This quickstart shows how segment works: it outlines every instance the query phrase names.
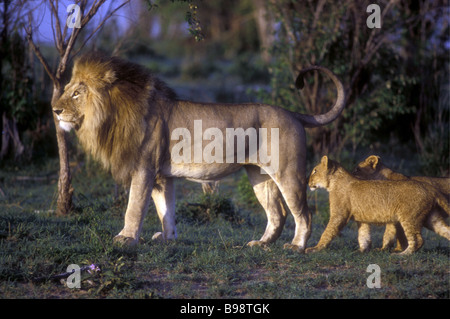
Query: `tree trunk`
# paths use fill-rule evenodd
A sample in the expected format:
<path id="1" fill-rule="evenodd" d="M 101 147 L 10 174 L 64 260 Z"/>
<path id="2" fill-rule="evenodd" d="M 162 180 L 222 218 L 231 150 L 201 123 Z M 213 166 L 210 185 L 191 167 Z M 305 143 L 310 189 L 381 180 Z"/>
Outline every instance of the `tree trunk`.
<path id="1" fill-rule="evenodd" d="M 6 112 L 3 112 L 2 119 L 3 126 L 2 131 L 2 144 L 0 152 L 0 159 L 4 158 L 8 153 L 11 148 L 14 153 L 14 159 L 16 160 L 20 158 L 24 152 L 25 148 L 23 144 L 20 139 L 18 127 L 17 126 L 17 122 L 15 118 L 9 119 L 6 114 Z"/>
<path id="2" fill-rule="evenodd" d="M 67 136 L 64 130 L 59 127 L 58 121 L 54 113 L 53 118 L 55 123 L 58 148 L 59 152 L 60 170 L 59 174 L 58 187 L 58 194 L 56 215 L 67 215 L 72 208 L 72 199 L 73 189 L 71 183 L 71 175 L 70 171 L 69 162 Z M 56 102 L 61 95 L 59 87 L 56 85 L 54 85 L 52 99 L 52 107 Z"/>
<path id="3" fill-rule="evenodd" d="M 274 36 L 274 28 L 273 30 L 274 20 L 273 15 L 267 9 L 267 5 L 265 0 L 254 0 L 254 11 L 255 19 L 258 31 L 258 35 L 261 45 L 261 55 L 263 59 L 266 63 L 270 63 L 271 56 L 269 51 L 271 47 L 272 48 L 275 37 Z"/>

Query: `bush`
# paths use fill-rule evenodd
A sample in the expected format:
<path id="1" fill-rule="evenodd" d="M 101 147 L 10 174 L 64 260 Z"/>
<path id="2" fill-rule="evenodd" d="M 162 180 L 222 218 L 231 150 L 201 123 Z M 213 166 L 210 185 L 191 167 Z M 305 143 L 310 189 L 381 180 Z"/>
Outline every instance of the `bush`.
<path id="1" fill-rule="evenodd" d="M 238 200 L 245 206 L 251 208 L 256 208 L 259 206 L 259 202 L 255 194 L 252 186 L 249 181 L 247 174 L 242 174 L 241 178 L 239 179 L 237 187 L 238 193 Z"/>
<path id="2" fill-rule="evenodd" d="M 187 222 L 198 222 L 203 223 L 212 222 L 221 219 L 233 222 L 238 222 L 240 219 L 237 211 L 233 203 L 230 199 L 218 194 L 202 194 L 189 201 L 181 201 L 177 206 L 177 216 Z"/>

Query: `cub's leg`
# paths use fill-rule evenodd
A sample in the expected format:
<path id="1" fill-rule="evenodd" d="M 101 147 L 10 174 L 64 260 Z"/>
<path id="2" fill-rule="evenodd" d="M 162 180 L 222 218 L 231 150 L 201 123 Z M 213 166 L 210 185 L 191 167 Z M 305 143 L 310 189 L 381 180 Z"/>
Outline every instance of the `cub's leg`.
<path id="1" fill-rule="evenodd" d="M 450 240 L 450 228 L 446 222 L 446 220 L 445 220 L 442 209 L 434 208 L 430 213 L 425 220 L 424 226 L 431 230 L 435 232 L 439 235 L 449 240 Z"/>
<path id="2" fill-rule="evenodd" d="M 370 225 L 368 224 L 359 222 L 358 225 L 358 239 L 359 247 L 360 252 L 365 252 L 369 250 L 371 246 L 371 242 Z"/>
<path id="3" fill-rule="evenodd" d="M 122 244 L 133 245 L 137 244 L 138 242 L 141 231 L 143 221 L 149 206 L 150 196 L 154 183 L 154 175 L 144 170 L 138 170 L 132 177 L 130 189 L 129 199 L 125 216 L 125 220 L 124 227 L 120 233 L 114 238 L 114 241 Z"/>
<path id="4" fill-rule="evenodd" d="M 416 219 L 411 221 L 400 221 L 402 227 L 404 231 L 406 238 L 408 242 L 408 246 L 405 250 L 398 254 L 403 255 L 407 255 L 411 254 L 419 249 L 420 249 L 423 244 L 423 239 L 421 235 L 421 226 Z"/>
<path id="5" fill-rule="evenodd" d="M 177 235 L 176 231 L 175 214 L 175 194 L 174 183 L 172 178 L 162 178 L 158 179 L 157 183 L 153 189 L 151 196 L 155 204 L 158 215 L 162 225 L 162 232 L 158 232 L 153 235 L 152 239 L 164 240 L 171 240 L 176 239 Z"/>
<path id="6" fill-rule="evenodd" d="M 330 211 L 330 219 L 325 230 L 322 235 L 318 243 L 315 247 L 307 248 L 305 253 L 315 252 L 327 248 L 332 240 L 338 235 L 340 231 L 347 223 L 348 219 L 346 214 L 335 214 Z"/>
<path id="7" fill-rule="evenodd" d="M 260 168 L 256 166 L 246 166 L 245 168 L 251 184 L 252 184 L 255 194 L 259 202 L 265 210 L 268 219 L 266 228 L 264 233 L 260 240 L 255 240 L 248 243 L 249 246 L 264 245 L 273 242 L 278 239 L 282 232 L 287 215 L 285 204 L 283 201 L 282 195 L 274 181 L 270 177 L 269 175 L 260 173 Z"/>
<path id="8" fill-rule="evenodd" d="M 404 250 L 408 247 L 408 241 L 405 235 L 405 234 L 404 230 L 400 224 L 401 223 L 395 223 L 394 226 L 396 230 L 397 244 L 394 250 L 396 252 L 400 252 Z"/>
<path id="9" fill-rule="evenodd" d="M 385 230 L 383 237 L 382 246 L 381 250 L 385 250 L 390 248 L 393 247 L 396 241 L 396 228 L 394 224 L 387 224 Z"/>

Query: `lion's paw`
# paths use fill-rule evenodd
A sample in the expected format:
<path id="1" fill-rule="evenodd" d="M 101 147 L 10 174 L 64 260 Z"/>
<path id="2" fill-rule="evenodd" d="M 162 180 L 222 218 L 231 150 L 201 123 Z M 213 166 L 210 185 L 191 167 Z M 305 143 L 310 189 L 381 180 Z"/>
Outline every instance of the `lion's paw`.
<path id="1" fill-rule="evenodd" d="M 316 246 L 314 247 L 310 247 L 305 250 L 305 253 L 310 253 L 317 252 L 323 249 L 323 248 Z"/>
<path id="2" fill-rule="evenodd" d="M 266 247 L 267 245 L 267 243 L 262 241 L 256 240 L 254 240 L 249 242 L 248 241 L 247 246 L 252 247 Z"/>
<path id="3" fill-rule="evenodd" d="M 414 251 L 412 249 L 408 249 L 408 248 L 400 252 L 396 252 L 392 253 L 392 255 L 397 256 L 411 255 Z"/>
<path id="4" fill-rule="evenodd" d="M 165 241 L 164 237 L 162 232 L 158 232 L 156 233 L 152 236 L 152 240 L 163 242 Z"/>
<path id="5" fill-rule="evenodd" d="M 122 246 L 122 247 L 125 246 L 130 247 L 135 246 L 138 242 L 139 241 L 131 237 L 126 237 L 122 235 L 118 235 L 114 237 L 113 241 L 115 245 Z"/>
<path id="6" fill-rule="evenodd" d="M 168 236 L 163 234 L 165 233 L 161 232 L 157 232 L 152 236 L 152 240 L 160 242 L 166 242 L 164 243 L 175 241 L 176 239 L 176 237 L 166 237 Z"/>
<path id="7" fill-rule="evenodd" d="M 285 249 L 288 249 L 296 252 L 303 253 L 305 252 L 305 248 L 297 245 L 291 244 L 286 244 L 282 247 Z"/>
<path id="8" fill-rule="evenodd" d="M 257 240 L 254 240 L 247 243 L 247 246 L 252 247 L 260 247 L 264 250 L 266 251 L 270 251 L 271 250 L 268 243 L 266 242 L 261 241 Z"/>

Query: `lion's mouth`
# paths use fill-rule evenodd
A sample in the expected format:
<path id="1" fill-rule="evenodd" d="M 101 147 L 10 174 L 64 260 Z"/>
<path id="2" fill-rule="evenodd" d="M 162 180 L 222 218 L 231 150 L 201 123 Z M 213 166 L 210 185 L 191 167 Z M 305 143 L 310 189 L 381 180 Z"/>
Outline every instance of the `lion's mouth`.
<path id="1" fill-rule="evenodd" d="M 80 120 L 76 121 L 72 120 L 71 121 L 62 119 L 61 116 L 57 115 L 57 119 L 59 120 L 59 126 L 64 130 L 68 132 L 73 129 L 78 130 L 83 122 L 84 116 L 82 116 Z"/>
<path id="2" fill-rule="evenodd" d="M 71 129 L 75 127 L 75 123 L 66 121 L 59 119 L 59 126 L 64 130 L 68 132 L 72 130 Z"/>

